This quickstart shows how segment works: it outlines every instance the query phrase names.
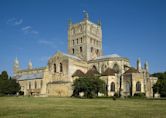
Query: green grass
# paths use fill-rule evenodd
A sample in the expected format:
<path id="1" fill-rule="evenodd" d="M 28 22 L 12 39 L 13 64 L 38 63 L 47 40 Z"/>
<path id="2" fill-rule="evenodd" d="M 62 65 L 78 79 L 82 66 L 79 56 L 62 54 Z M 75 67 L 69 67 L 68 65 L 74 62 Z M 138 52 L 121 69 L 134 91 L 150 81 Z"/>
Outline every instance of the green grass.
<path id="1" fill-rule="evenodd" d="M 114 101 L 110 98 L 111 99 L 106 99 L 102 98 L 98 99 L 86 99 L 68 98 L 64 98 L 48 97 L 44 98 L 24 97 L 0 97 L 0 118 L 62 118 L 95 118 L 165 118 L 166 116 L 166 100 L 157 100 L 135 99 L 119 99 L 115 101 Z"/>

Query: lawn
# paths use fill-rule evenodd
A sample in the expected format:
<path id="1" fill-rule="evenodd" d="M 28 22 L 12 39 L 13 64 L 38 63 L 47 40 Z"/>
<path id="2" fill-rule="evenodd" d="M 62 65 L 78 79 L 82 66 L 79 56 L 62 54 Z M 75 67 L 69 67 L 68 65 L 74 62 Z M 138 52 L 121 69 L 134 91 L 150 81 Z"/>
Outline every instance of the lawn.
<path id="1" fill-rule="evenodd" d="M 46 97 L 47 98 L 33 97 L 0 97 L 0 117 L 3 118 L 62 118 L 95 118 L 146 118 L 166 118 L 166 100 L 154 100 L 132 99 L 119 99 L 115 101 L 110 98 L 111 99 L 103 99 L 105 98 L 99 99 L 86 99 L 66 98 Z"/>

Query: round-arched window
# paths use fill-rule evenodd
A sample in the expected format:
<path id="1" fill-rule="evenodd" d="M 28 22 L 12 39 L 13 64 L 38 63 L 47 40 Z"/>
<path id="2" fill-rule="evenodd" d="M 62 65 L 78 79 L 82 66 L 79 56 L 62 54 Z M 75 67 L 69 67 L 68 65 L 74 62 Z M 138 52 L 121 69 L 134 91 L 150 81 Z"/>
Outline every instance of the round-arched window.
<path id="1" fill-rule="evenodd" d="M 118 64 L 114 64 L 113 69 L 116 73 L 119 73 L 120 71 L 119 65 Z"/>

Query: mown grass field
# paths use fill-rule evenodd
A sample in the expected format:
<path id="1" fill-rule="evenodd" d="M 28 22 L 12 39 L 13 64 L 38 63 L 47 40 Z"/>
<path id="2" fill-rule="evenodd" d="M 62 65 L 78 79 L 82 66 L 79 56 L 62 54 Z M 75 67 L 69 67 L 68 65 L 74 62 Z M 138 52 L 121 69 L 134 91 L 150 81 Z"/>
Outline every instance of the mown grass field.
<path id="1" fill-rule="evenodd" d="M 115 101 L 114 101 L 110 98 L 111 99 L 106 99 L 102 98 L 98 99 L 86 99 L 66 98 L 46 97 L 47 98 L 21 97 L 0 97 L 0 118 L 166 118 L 166 100 L 154 100 L 132 99 L 119 99 Z"/>

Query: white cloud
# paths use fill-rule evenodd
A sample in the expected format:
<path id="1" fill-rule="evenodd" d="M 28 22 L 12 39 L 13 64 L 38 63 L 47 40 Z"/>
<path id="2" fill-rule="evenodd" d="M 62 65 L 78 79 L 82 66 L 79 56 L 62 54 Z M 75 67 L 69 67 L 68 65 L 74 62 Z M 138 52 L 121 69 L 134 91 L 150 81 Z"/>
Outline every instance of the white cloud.
<path id="1" fill-rule="evenodd" d="M 23 19 L 11 18 L 12 19 L 8 19 L 7 22 L 8 25 L 13 25 L 14 26 L 21 25 L 23 23 Z"/>
<path id="2" fill-rule="evenodd" d="M 42 62 L 47 62 L 50 58 L 50 56 L 43 56 L 45 57 L 41 57 L 40 60 Z"/>
<path id="3" fill-rule="evenodd" d="M 53 48 L 57 48 L 55 43 L 51 41 L 45 40 L 39 40 L 38 42 L 39 44 L 47 46 Z"/>
<path id="4" fill-rule="evenodd" d="M 32 26 L 26 26 L 21 29 L 25 34 L 37 34 L 40 33 L 36 30 L 33 30 Z"/>

